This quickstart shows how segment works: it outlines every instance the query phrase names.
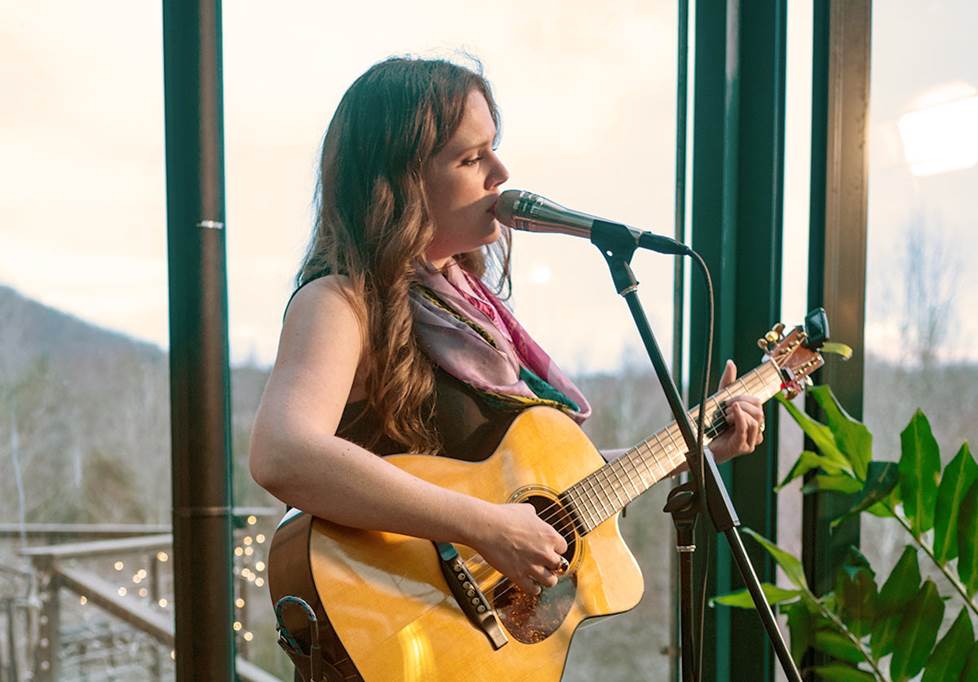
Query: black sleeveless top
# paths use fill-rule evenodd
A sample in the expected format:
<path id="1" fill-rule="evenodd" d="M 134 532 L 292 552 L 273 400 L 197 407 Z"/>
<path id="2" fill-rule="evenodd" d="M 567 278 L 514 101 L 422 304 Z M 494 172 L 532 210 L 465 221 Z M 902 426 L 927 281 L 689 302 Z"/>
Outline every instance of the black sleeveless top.
<path id="1" fill-rule="evenodd" d="M 435 424 L 442 441 L 442 448 L 439 455 L 470 461 L 480 461 L 490 456 L 518 413 L 510 411 L 502 411 L 487 404 L 474 389 L 436 367 Z M 373 435 L 383 430 L 378 414 L 368 408 L 365 400 L 346 404 L 335 435 L 362 446 L 368 443 Z M 370 449 L 376 454 L 385 455 L 406 452 L 404 446 L 385 436 Z"/>

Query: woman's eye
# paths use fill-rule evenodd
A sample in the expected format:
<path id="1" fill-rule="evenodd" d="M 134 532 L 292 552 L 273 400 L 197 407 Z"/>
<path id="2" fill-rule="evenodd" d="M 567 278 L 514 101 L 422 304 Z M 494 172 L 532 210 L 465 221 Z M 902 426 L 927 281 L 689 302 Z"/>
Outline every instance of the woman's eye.
<path id="1" fill-rule="evenodd" d="M 475 164 L 483 158 L 483 157 L 479 156 L 471 159 L 467 159 L 462 161 L 463 165 L 470 166 L 474 165 Z"/>

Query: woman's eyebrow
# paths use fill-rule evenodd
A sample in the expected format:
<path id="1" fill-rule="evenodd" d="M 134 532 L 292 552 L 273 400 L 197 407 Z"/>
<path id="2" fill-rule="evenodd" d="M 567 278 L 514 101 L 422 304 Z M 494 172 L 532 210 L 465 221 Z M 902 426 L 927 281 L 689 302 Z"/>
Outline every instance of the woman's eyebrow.
<path id="1" fill-rule="evenodd" d="M 473 150 L 492 145 L 495 138 L 493 137 L 481 142 L 471 145 L 459 150 L 455 155 L 462 155 L 472 151 Z"/>

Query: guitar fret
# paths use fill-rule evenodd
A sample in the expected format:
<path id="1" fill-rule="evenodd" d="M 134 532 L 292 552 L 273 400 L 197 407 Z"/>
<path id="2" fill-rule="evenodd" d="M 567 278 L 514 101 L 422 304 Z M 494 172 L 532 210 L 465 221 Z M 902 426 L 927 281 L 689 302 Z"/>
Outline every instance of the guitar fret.
<path id="1" fill-rule="evenodd" d="M 668 442 L 664 443 L 662 442 L 661 431 L 654 434 L 656 445 L 659 450 L 670 464 L 672 463 L 671 446 Z M 660 458 L 653 453 L 653 455 L 658 463 L 659 459 Z M 664 470 L 668 467 L 663 467 L 660 462 L 659 466 Z M 651 446 L 649 451 L 652 451 Z"/>
<path id="2" fill-rule="evenodd" d="M 674 422 L 640 442 L 617 459 L 602 466 L 580 480 L 566 491 L 567 498 L 573 504 L 582 525 L 588 533 L 659 481 L 665 479 L 675 468 L 684 463 L 687 450 L 680 426 Z M 774 362 L 766 362 L 706 399 L 688 414 L 690 422 L 697 423 L 701 410 L 706 410 L 704 417 L 704 442 L 709 443 L 731 426 L 727 419 L 725 403 L 731 396 L 745 394 L 754 396 L 765 402 L 782 389 L 781 371 Z"/>
<path id="3" fill-rule="evenodd" d="M 661 480 L 663 476 L 657 473 L 651 468 L 650 463 L 659 466 L 658 459 L 648 440 L 644 440 L 641 445 L 644 446 L 648 456 L 643 456 L 641 459 L 644 466 L 653 478 L 653 481 Z"/>
<path id="4" fill-rule="evenodd" d="M 650 448 L 650 452 L 652 456 L 654 465 L 659 469 L 658 480 L 664 479 L 668 477 L 669 473 L 674 467 L 670 467 L 662 464 L 662 457 L 665 456 L 667 463 L 671 463 L 671 460 L 669 460 L 668 453 L 660 447 L 658 454 Z"/>
<path id="5" fill-rule="evenodd" d="M 590 522 L 584 517 L 585 510 L 578 492 L 576 485 L 568 488 L 565 494 L 571 505 L 576 517 L 586 533 L 589 529 Z"/>
<path id="6" fill-rule="evenodd" d="M 618 466 L 618 470 L 621 471 L 621 475 L 625 478 L 625 483 L 623 491 L 629 500 L 624 503 L 627 504 L 643 493 L 635 484 L 635 481 L 632 480 L 632 476 L 626 469 L 625 464 L 620 458 L 614 461 L 617 463 L 621 462 Z M 628 485 L 631 484 L 632 488 L 635 492 L 634 496 L 628 492 Z"/>
<path id="7" fill-rule="evenodd" d="M 589 489 L 589 495 L 593 497 L 595 504 L 595 509 L 597 513 L 597 518 L 607 518 L 601 493 L 598 487 L 597 477 L 595 475 L 599 469 L 594 472 L 584 479 L 588 483 Z"/>
<path id="8" fill-rule="evenodd" d="M 603 472 L 604 483 L 606 483 L 620 505 L 623 506 L 616 487 L 615 483 L 611 480 L 609 472 L 607 470 L 608 467 L 603 467 L 599 471 Z"/>
<path id="9" fill-rule="evenodd" d="M 683 448 L 677 445 L 675 438 L 672 432 L 673 430 L 673 425 L 665 429 L 666 434 L 669 439 L 669 441 L 680 457 L 684 457 L 686 450 Z"/>
<path id="10" fill-rule="evenodd" d="M 593 485 L 589 476 L 581 480 L 582 488 L 586 495 L 593 514 L 592 526 L 596 527 L 600 517 L 600 513 L 596 503 L 597 499 L 593 492 Z"/>
<path id="11" fill-rule="evenodd" d="M 635 456 L 639 453 L 633 452 L 628 453 L 625 455 L 628 459 L 633 471 L 635 475 L 637 475 L 641 484 L 643 491 L 646 490 L 654 484 L 655 480 L 647 484 L 636 460 L 642 458 Z"/>

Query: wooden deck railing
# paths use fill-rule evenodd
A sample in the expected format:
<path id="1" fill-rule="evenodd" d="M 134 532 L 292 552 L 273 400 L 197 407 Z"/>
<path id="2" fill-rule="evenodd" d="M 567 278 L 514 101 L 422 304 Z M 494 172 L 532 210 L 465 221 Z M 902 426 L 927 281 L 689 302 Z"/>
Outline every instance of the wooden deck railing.
<path id="1" fill-rule="evenodd" d="M 160 581 L 157 571 L 157 553 L 170 549 L 172 538 L 167 525 L 109 524 L 0 524 L 0 538 L 28 537 L 32 539 L 87 539 L 76 541 L 21 548 L 18 554 L 32 563 L 32 571 L 0 565 L 0 571 L 15 580 L 32 581 L 40 602 L 31 657 L 34 682 L 54 682 L 59 679 L 59 651 L 62 620 L 60 596 L 63 590 L 152 639 L 163 647 L 172 649 L 175 640 L 172 614 L 140 601 L 120 595 L 118 587 L 97 573 L 77 566 L 78 560 L 137 555 L 146 555 L 149 568 L 145 582 L 150 604 L 159 603 Z M 20 682 L 13 635 L 17 608 L 31 608 L 26 600 L 7 597 L 0 602 L 7 620 L 10 660 L 0 667 L 0 679 Z M 277 678 L 239 655 L 236 660 L 237 677 L 244 682 L 276 682 Z M 277 516 L 280 512 L 273 508 L 234 508 L 237 518 L 265 518 Z M 162 680 L 166 655 L 157 651 L 151 666 L 154 678 Z"/>

